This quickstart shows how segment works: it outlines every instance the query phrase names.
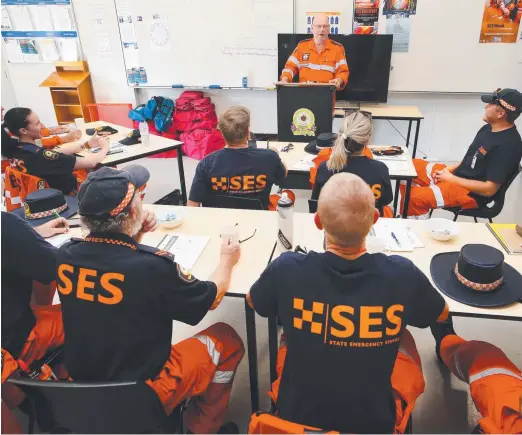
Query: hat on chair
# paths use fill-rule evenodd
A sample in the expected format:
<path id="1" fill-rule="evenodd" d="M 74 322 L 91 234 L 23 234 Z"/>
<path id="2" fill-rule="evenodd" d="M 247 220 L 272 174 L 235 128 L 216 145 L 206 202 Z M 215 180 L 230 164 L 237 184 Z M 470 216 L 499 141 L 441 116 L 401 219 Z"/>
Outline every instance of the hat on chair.
<path id="1" fill-rule="evenodd" d="M 504 256 L 502 252 L 490 246 L 479 244 L 469 244 L 462 247 L 461 252 L 452 252 L 437 254 L 432 259 L 430 269 L 433 280 L 442 293 L 455 300 L 464 304 L 479 307 L 497 307 L 507 305 L 522 299 L 522 275 L 511 266 L 504 262 Z"/>
<path id="2" fill-rule="evenodd" d="M 76 198 L 70 196 L 66 196 L 60 191 L 55 189 L 48 188 L 30 192 L 24 200 L 23 207 L 15 210 L 13 212 L 27 221 L 32 226 L 38 226 L 48 222 L 56 218 L 55 212 L 66 219 L 74 215 L 78 212 L 78 202 Z"/>
<path id="3" fill-rule="evenodd" d="M 337 134 L 333 133 L 320 133 L 318 137 L 310 142 L 305 148 L 305 152 L 312 154 L 317 154 L 324 148 L 331 148 L 338 136 Z"/>

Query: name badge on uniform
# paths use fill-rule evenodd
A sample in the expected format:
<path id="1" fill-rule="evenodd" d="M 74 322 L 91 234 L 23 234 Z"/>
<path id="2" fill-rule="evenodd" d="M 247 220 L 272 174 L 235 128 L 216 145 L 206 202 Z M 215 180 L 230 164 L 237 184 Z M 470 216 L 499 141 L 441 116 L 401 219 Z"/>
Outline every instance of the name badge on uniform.
<path id="1" fill-rule="evenodd" d="M 471 165 L 471 169 L 475 169 L 475 167 L 477 159 L 477 153 L 475 153 L 474 157 L 473 157 Z"/>

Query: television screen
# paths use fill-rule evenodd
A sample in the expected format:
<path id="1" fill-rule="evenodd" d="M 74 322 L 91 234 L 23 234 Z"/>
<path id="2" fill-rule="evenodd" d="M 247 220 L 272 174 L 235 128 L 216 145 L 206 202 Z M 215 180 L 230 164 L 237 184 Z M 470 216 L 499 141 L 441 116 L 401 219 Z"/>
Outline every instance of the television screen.
<path id="1" fill-rule="evenodd" d="M 336 100 L 341 101 L 364 102 L 387 102 L 393 35 L 329 35 L 331 39 L 342 44 L 345 49 L 347 61 L 350 72 L 348 83 L 345 89 L 336 93 Z M 287 60 L 299 42 L 312 36 L 308 34 L 278 34 L 278 79 Z M 297 76 L 293 81 L 298 81 Z"/>

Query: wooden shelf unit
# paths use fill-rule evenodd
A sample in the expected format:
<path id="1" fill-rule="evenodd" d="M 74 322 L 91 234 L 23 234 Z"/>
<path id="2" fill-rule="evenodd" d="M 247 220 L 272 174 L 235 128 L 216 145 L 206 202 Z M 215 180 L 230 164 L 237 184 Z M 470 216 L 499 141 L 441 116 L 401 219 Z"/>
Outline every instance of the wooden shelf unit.
<path id="1" fill-rule="evenodd" d="M 75 118 L 84 118 L 85 122 L 91 122 L 90 115 L 87 105 L 95 103 L 90 73 L 88 69 L 88 65 L 86 61 L 80 61 L 76 62 L 56 62 L 55 70 L 40 86 L 49 88 L 50 90 L 57 120 L 59 124 L 64 124 L 73 123 Z"/>

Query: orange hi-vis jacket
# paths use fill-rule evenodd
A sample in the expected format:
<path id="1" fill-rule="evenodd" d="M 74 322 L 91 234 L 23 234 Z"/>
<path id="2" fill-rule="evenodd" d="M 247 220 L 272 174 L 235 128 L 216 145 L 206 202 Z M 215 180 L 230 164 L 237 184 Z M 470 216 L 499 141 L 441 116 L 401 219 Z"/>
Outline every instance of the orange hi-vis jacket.
<path id="1" fill-rule="evenodd" d="M 319 54 L 316 48 L 313 38 L 300 42 L 292 54 L 287 61 L 282 72 L 281 79 L 286 76 L 291 83 L 294 77 L 299 73 L 299 83 L 311 82 L 328 83 L 331 79 L 340 78 L 343 83 L 340 89 L 344 89 L 348 81 L 349 71 L 344 48 L 341 44 L 329 39 L 326 42 L 324 51 Z"/>
<path id="2" fill-rule="evenodd" d="M 6 210 L 9 212 L 18 208 L 22 207 L 25 197 L 31 192 L 49 187 L 46 181 L 40 178 L 17 170 L 11 167 L 7 167 L 5 170 L 5 194 Z"/>

